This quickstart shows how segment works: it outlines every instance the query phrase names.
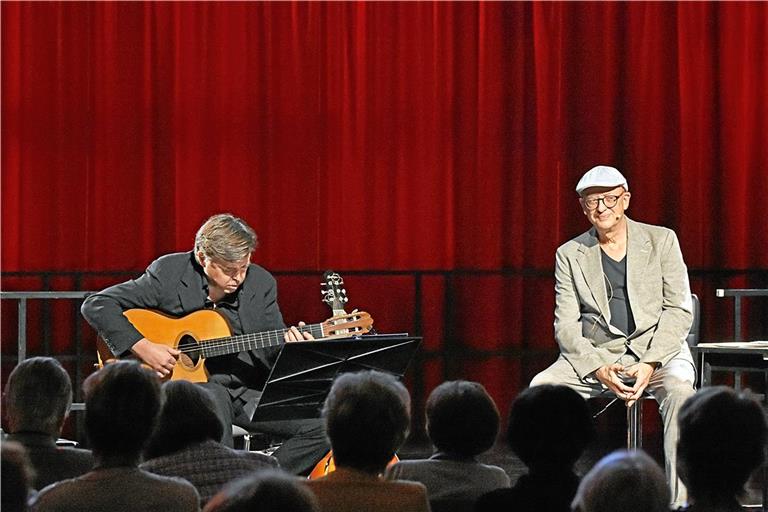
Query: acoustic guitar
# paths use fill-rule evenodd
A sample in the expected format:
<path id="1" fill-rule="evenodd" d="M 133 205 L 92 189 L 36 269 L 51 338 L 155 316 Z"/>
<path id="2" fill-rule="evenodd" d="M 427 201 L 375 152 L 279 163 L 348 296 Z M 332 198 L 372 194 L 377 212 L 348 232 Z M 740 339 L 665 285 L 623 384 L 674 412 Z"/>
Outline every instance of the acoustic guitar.
<path id="1" fill-rule="evenodd" d="M 200 310 L 178 318 L 157 311 L 145 309 L 130 309 L 123 313 L 133 326 L 146 338 L 154 342 L 178 349 L 181 353 L 173 370 L 167 379 L 176 380 L 180 379 L 195 382 L 207 382 L 208 376 L 204 363 L 207 358 L 245 351 L 276 346 L 284 343 L 284 334 L 289 329 L 283 329 L 233 336 L 227 320 L 215 310 Z M 371 316 L 365 312 L 355 312 L 332 317 L 321 323 L 296 327 L 302 332 L 310 332 L 316 338 L 331 339 L 369 332 L 373 323 Z M 103 340 L 97 339 L 98 367 L 116 359 Z"/>

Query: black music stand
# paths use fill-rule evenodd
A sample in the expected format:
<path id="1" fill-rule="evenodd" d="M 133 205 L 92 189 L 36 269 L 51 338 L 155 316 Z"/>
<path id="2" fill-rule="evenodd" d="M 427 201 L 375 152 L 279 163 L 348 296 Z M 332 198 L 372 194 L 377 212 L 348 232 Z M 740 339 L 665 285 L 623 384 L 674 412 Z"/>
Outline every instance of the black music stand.
<path id="1" fill-rule="evenodd" d="M 362 335 L 340 339 L 285 343 L 274 365 L 252 418 L 253 422 L 317 418 L 335 377 L 341 373 L 365 370 L 376 370 L 402 377 L 421 341 L 421 337 L 415 337 L 404 334 L 377 334 L 373 335 Z"/>

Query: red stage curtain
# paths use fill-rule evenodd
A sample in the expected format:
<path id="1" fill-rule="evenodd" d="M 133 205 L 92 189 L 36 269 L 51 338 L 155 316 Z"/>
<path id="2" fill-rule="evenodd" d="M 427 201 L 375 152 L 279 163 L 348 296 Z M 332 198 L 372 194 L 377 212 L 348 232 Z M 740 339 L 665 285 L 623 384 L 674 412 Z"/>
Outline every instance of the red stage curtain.
<path id="1" fill-rule="evenodd" d="M 446 374 L 482 380 L 502 405 L 540 368 L 552 361 L 553 260 L 557 246 L 587 228 L 573 189 L 581 173 L 596 164 L 614 164 L 627 175 L 633 196 L 630 214 L 637 220 L 665 225 L 677 230 L 688 266 L 705 276 L 708 270 L 768 270 L 768 4 L 724 2 L 528 2 L 266 3 L 244 2 L 2 2 L 2 271 L 139 270 L 161 253 L 190 249 L 197 226 L 212 213 L 228 210 L 249 220 L 262 240 L 254 259 L 272 270 L 471 270 L 479 273 L 427 274 L 418 284 L 423 302 L 416 308 L 417 280 L 395 275 L 347 279 L 353 302 L 371 310 L 381 331 L 416 330 L 425 334 L 424 350 L 450 349 L 445 360 L 429 359 L 420 369 L 426 391 Z M 281 303 L 289 321 L 316 319 L 327 312 L 317 300 L 317 278 L 281 276 Z M 713 280 L 693 279 L 695 292 L 705 287 L 705 333 L 728 335 L 725 303 L 714 313 Z M 55 313 L 54 351 L 69 351 L 71 315 Z M 10 322 L 3 322 L 3 354 L 15 352 Z M 475 349 L 497 351 L 484 361 L 463 358 Z M 31 289 L 40 281 L 13 278 L 9 288 Z M 108 276 L 78 284 L 88 290 L 117 280 Z M 74 286 L 67 276 L 49 282 L 55 290 Z M 30 332 L 31 354 L 39 348 L 40 338 Z M 748 280 L 721 282 L 717 285 L 743 286 Z"/>
<path id="2" fill-rule="evenodd" d="M 676 228 L 692 268 L 768 268 L 768 142 L 768 5 L 757 3 L 348 3 L 4 2 L 2 6 L 2 270 L 139 269 L 161 252 L 188 249 L 198 223 L 215 211 L 232 211 L 250 220 L 263 240 L 257 258 L 271 269 L 381 269 L 528 268 L 550 270 L 557 245 L 586 227 L 572 190 L 580 173 L 596 163 L 615 164 L 627 174 L 634 195 L 631 213 L 635 218 Z"/>

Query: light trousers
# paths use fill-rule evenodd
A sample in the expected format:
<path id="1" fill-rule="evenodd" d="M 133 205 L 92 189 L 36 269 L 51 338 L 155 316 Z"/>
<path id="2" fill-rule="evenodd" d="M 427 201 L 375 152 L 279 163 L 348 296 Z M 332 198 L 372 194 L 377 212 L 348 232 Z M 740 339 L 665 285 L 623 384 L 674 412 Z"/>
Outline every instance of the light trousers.
<path id="1" fill-rule="evenodd" d="M 694 394 L 695 367 L 689 351 L 685 349 L 667 363 L 653 372 L 646 391 L 652 395 L 659 405 L 659 409 L 663 422 L 665 462 L 666 473 L 672 497 L 672 508 L 678 508 L 687 502 L 687 491 L 677 475 L 676 460 L 677 443 L 679 435 L 677 418 L 679 410 L 686 399 Z M 565 385 L 573 389 L 586 399 L 599 396 L 611 396 L 611 392 L 600 382 L 595 379 L 582 380 L 568 361 L 561 354 L 553 364 L 535 376 L 530 383 L 531 387 L 544 384 L 554 384 Z M 617 362 L 625 366 L 637 363 L 638 359 L 634 354 L 626 353 Z"/>

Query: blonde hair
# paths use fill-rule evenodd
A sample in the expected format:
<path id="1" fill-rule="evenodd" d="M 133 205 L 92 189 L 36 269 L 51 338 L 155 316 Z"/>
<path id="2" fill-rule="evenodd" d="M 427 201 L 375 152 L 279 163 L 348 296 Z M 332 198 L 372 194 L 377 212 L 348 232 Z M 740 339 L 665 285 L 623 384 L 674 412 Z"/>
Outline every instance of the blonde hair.
<path id="1" fill-rule="evenodd" d="M 245 221 L 228 213 L 213 215 L 200 227 L 196 235 L 194 249 L 195 257 L 200 264 L 199 253 L 203 254 L 206 258 L 222 260 L 228 262 L 238 261 L 250 255 L 257 245 L 257 237 L 254 231 Z"/>

